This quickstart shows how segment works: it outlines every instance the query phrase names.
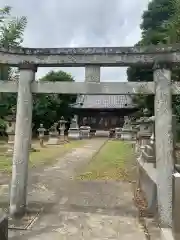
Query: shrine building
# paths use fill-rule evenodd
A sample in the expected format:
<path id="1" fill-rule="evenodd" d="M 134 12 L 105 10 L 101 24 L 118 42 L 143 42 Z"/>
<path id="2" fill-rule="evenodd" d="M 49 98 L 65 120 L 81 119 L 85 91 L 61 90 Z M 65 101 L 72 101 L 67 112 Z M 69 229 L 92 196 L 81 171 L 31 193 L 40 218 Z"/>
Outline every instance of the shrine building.
<path id="1" fill-rule="evenodd" d="M 96 130 L 108 130 L 112 128 L 121 127 L 123 126 L 124 122 L 124 116 L 128 116 L 131 115 L 138 110 L 134 103 L 133 105 L 131 96 L 127 95 L 79 95 L 77 98 L 76 102 L 77 103 L 72 106 L 73 110 L 73 113 L 78 116 L 78 122 L 79 126 L 82 126 L 87 125 Z"/>

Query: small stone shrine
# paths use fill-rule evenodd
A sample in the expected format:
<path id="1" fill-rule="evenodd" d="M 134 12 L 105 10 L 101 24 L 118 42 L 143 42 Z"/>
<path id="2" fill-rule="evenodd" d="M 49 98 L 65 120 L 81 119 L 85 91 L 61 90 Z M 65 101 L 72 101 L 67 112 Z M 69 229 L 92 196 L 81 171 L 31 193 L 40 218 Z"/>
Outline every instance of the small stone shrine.
<path id="1" fill-rule="evenodd" d="M 40 126 L 37 130 L 39 134 L 39 138 L 40 146 L 43 147 L 44 147 L 44 141 L 45 133 L 46 129 L 44 128 L 43 124 L 40 124 Z"/>
<path id="2" fill-rule="evenodd" d="M 121 130 L 123 129 L 119 128 L 115 128 L 115 139 L 120 139 L 121 137 Z"/>
<path id="3" fill-rule="evenodd" d="M 47 143 L 49 145 L 57 145 L 59 141 L 59 137 L 58 134 L 59 136 L 57 129 L 57 127 L 58 123 L 54 123 L 50 129 L 49 130 L 49 139 Z"/>
<path id="4" fill-rule="evenodd" d="M 74 139 L 80 139 L 80 129 L 79 129 L 77 116 L 75 115 L 73 119 L 72 118 L 70 128 L 69 130 L 68 137 Z"/>

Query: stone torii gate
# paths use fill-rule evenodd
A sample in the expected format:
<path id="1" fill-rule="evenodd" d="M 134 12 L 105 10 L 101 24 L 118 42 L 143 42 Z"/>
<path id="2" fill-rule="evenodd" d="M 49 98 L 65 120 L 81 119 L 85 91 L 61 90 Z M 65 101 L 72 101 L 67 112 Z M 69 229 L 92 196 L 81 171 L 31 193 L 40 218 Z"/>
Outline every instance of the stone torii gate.
<path id="1" fill-rule="evenodd" d="M 12 176 L 10 207 L 10 214 L 24 212 L 26 205 L 27 185 L 29 150 L 29 146 L 31 139 L 32 107 L 32 93 L 50 93 L 73 94 L 91 94 L 95 95 L 106 94 L 126 94 L 130 95 L 137 94 L 155 94 L 155 109 L 156 125 L 155 129 L 156 135 L 156 150 L 158 177 L 158 182 L 157 186 L 158 192 L 158 201 L 161 226 L 172 226 L 172 174 L 174 170 L 172 131 L 172 94 L 180 94 L 180 83 L 172 83 L 170 65 L 180 63 L 180 46 L 175 46 L 141 47 L 114 47 L 84 48 L 34 49 L 30 48 L 12 49 L 0 49 L 0 64 L 19 67 L 20 75 L 18 82 L 0 81 L 0 92 L 18 92 L 15 137 Z M 124 66 L 131 66 L 134 65 L 148 65 L 154 68 L 154 81 L 150 82 L 137 82 L 115 83 L 111 82 L 105 83 L 100 83 L 100 66 L 107 66 L 119 67 Z M 85 82 L 80 83 L 56 82 L 38 82 L 34 81 L 37 67 L 58 67 L 85 67 Z"/>

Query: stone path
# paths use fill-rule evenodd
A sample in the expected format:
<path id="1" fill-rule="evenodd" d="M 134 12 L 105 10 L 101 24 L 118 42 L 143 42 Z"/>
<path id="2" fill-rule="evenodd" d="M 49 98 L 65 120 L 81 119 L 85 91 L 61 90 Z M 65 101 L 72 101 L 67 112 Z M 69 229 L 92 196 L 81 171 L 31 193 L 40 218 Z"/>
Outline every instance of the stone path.
<path id="1" fill-rule="evenodd" d="M 73 150 L 72 152 L 68 153 L 53 166 L 44 168 L 45 171 L 33 173 L 29 178 L 29 194 L 28 198 L 30 203 L 38 203 L 43 204 L 44 208 L 43 212 L 37 221 L 33 226 L 31 230 L 19 231 L 9 231 L 9 239 L 16 240 L 70 240 L 103 240 L 108 239 L 113 240 L 117 239 L 126 240 L 146 240 L 144 232 L 139 223 L 137 218 L 138 214 L 132 200 L 132 187 L 129 183 L 109 181 L 80 181 L 73 179 L 81 169 L 92 157 L 100 148 L 104 144 L 104 140 L 100 139 L 94 139 L 86 142 L 84 146 Z"/>

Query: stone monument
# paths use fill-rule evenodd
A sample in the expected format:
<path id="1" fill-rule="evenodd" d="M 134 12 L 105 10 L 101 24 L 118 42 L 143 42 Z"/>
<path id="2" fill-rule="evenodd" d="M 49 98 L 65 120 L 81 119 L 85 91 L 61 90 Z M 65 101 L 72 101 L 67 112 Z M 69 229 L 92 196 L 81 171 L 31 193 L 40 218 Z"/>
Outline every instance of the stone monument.
<path id="1" fill-rule="evenodd" d="M 41 147 L 45 147 L 44 144 L 44 138 L 45 134 L 44 134 L 46 130 L 43 125 L 44 124 L 40 124 L 40 126 L 37 130 L 39 134 L 39 139 L 40 145 Z"/>
<path id="2" fill-rule="evenodd" d="M 49 130 L 49 139 L 47 143 L 49 145 L 57 145 L 59 141 L 59 139 L 58 134 L 59 136 L 57 129 L 58 123 L 54 123 Z"/>
<path id="3" fill-rule="evenodd" d="M 76 139 L 80 139 L 80 129 L 79 129 L 77 116 L 75 115 L 71 122 L 71 123 L 68 136 L 70 137 L 68 138 Z"/>

